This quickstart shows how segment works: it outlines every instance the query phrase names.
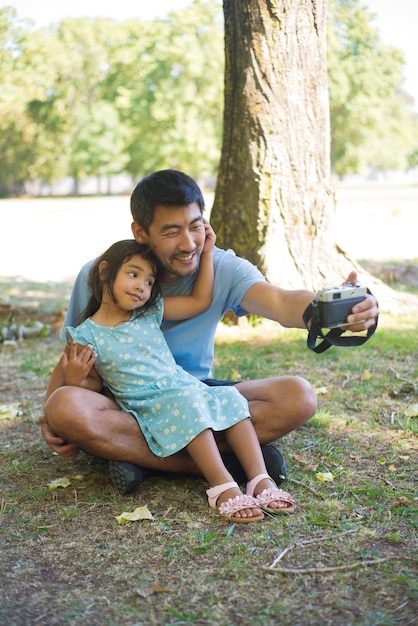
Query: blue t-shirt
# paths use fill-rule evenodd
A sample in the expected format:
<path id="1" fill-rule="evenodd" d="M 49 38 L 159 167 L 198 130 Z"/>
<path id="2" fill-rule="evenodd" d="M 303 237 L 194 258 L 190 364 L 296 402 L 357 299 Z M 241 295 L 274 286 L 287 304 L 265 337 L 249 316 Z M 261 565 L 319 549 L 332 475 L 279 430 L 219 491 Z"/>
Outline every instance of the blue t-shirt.
<path id="1" fill-rule="evenodd" d="M 214 248 L 213 254 L 215 279 L 211 306 L 206 312 L 190 319 L 178 321 L 163 321 L 161 328 L 176 362 L 192 375 L 202 380 L 212 377 L 212 366 L 214 355 L 214 341 L 217 325 L 227 311 L 231 310 L 238 316 L 247 314 L 245 310 L 241 308 L 240 304 L 249 288 L 257 283 L 265 282 L 265 278 L 256 267 L 246 260 L 236 256 L 233 251 Z M 83 266 L 74 284 L 65 320 L 64 326 L 77 326 L 80 321 L 80 317 L 87 304 L 90 294 L 88 288 L 88 275 L 94 260 Z M 195 275 L 191 275 L 170 283 L 162 283 L 162 296 L 188 295 L 191 293 Z"/>

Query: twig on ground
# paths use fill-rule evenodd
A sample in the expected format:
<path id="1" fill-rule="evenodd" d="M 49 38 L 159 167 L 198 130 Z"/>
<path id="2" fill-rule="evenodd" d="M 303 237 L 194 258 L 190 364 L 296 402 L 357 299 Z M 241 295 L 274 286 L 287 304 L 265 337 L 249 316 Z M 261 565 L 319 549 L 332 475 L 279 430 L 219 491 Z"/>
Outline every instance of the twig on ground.
<path id="1" fill-rule="evenodd" d="M 300 481 L 290 478 L 288 480 L 293 483 L 303 487 L 313 493 L 313 494 L 321 499 L 326 499 L 326 497 L 322 494 L 313 488 L 307 485 Z"/>
<path id="2" fill-rule="evenodd" d="M 336 537 L 340 537 L 344 535 L 356 533 L 360 529 L 351 529 L 338 534 L 331 535 L 318 537 L 306 540 L 299 541 L 288 545 L 276 558 L 271 565 L 267 566 L 263 566 L 263 569 L 268 570 L 278 571 L 282 571 L 281 568 L 276 568 L 277 563 L 290 551 L 296 547 L 300 546 L 304 546 L 316 542 L 325 541 Z"/>
<path id="3" fill-rule="evenodd" d="M 386 558 L 377 559 L 365 561 L 358 561 L 354 563 L 340 566 L 336 566 L 313 568 L 298 568 L 294 569 L 290 568 L 279 568 L 263 567 L 263 569 L 276 572 L 283 573 L 303 574 L 318 573 L 324 573 L 355 569 L 358 567 L 365 566 L 382 563 L 389 560 Z"/>

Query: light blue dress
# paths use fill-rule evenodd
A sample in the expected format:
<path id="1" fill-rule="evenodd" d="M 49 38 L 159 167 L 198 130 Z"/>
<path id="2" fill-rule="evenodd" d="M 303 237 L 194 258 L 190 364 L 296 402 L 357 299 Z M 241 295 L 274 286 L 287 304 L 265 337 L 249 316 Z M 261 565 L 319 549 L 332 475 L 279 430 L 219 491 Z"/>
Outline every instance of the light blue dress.
<path id="1" fill-rule="evenodd" d="M 66 326 L 67 342 L 70 338 L 82 345 L 92 345 L 98 356 L 94 367 L 112 392 L 118 405 L 136 418 L 152 452 L 161 457 L 166 457 L 184 448 L 202 431 L 209 428 L 215 431 L 225 430 L 249 416 L 248 402 L 233 386 L 209 387 L 188 373 L 176 364 L 160 327 L 163 311 L 163 305 L 161 300 L 144 315 L 113 327 L 100 326 L 89 318 L 77 327 Z"/>

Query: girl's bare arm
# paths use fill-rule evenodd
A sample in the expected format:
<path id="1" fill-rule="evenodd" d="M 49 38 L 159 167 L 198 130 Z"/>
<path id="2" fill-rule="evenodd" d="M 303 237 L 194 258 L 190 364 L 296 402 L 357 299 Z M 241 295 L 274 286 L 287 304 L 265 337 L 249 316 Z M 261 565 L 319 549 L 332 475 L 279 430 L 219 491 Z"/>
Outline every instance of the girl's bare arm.
<path id="1" fill-rule="evenodd" d="M 199 315 L 208 309 L 211 305 L 214 280 L 213 255 L 213 249 L 216 239 L 216 235 L 208 222 L 204 218 L 203 223 L 206 236 L 205 243 L 201 254 L 199 267 L 191 294 L 186 296 L 172 296 L 164 297 L 164 319 L 175 320 L 187 319 Z"/>

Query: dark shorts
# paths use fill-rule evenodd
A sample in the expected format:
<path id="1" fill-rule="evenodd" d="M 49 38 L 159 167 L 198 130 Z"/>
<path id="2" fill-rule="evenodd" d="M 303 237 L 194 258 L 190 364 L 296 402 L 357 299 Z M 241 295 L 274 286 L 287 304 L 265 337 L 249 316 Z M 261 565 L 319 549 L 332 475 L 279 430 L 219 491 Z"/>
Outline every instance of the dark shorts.
<path id="1" fill-rule="evenodd" d="M 206 379 L 202 381 L 202 382 L 209 386 L 233 386 L 237 384 L 237 381 L 224 380 L 212 379 Z"/>

